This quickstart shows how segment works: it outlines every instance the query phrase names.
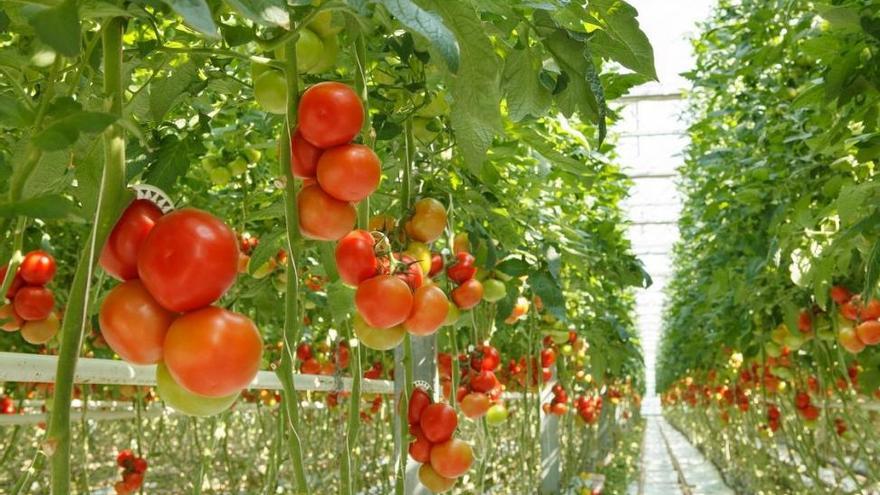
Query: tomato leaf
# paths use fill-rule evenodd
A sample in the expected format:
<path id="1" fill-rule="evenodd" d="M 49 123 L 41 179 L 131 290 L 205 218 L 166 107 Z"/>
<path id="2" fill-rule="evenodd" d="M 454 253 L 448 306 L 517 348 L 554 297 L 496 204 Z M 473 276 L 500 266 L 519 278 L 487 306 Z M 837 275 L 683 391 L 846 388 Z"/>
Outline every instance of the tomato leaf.
<path id="1" fill-rule="evenodd" d="M 282 229 L 277 229 L 267 235 L 261 236 L 258 244 L 252 253 L 248 267 L 248 272 L 252 275 L 261 267 L 278 253 L 282 246 L 282 237 L 287 233 Z"/>
<path id="2" fill-rule="evenodd" d="M 593 34 L 592 43 L 596 54 L 609 58 L 636 72 L 656 80 L 657 76 L 654 61 L 653 49 L 647 37 L 640 27 L 636 18 L 638 14 L 637 10 L 627 3 L 621 0 L 591 0 L 588 6 L 596 11 L 603 24 L 600 29 Z"/>
<path id="3" fill-rule="evenodd" d="M 56 6 L 42 10 L 33 15 L 30 22 L 39 38 L 55 51 L 64 56 L 73 57 L 79 55 L 81 48 L 80 21 L 75 0 L 65 0 Z"/>
<path id="4" fill-rule="evenodd" d="M 150 115 L 154 121 L 158 121 L 162 119 L 184 95 L 192 83 L 198 80 L 198 67 L 192 62 L 187 62 L 176 68 L 168 75 L 164 77 L 155 79 L 150 85 L 150 92 L 149 103 Z"/>
<path id="5" fill-rule="evenodd" d="M 545 307 L 552 315 L 561 320 L 566 320 L 565 300 L 561 288 L 556 280 L 546 271 L 542 271 L 530 274 L 528 278 L 529 283 L 532 289 L 542 300 Z"/>
<path id="6" fill-rule="evenodd" d="M 46 151 L 61 150 L 69 147 L 75 143 L 81 132 L 90 133 L 96 133 L 101 132 L 116 121 L 116 117 L 108 113 L 85 111 L 78 111 L 57 120 L 33 137 L 33 141 L 36 146 Z"/>
<path id="7" fill-rule="evenodd" d="M 560 29 L 555 29 L 543 39 L 543 43 L 561 70 L 567 77 L 567 84 L 556 96 L 556 101 L 563 113 L 568 117 L 580 110 L 582 118 L 592 121 L 597 121 L 599 114 L 599 109 L 596 97 L 592 90 L 587 78 L 587 73 L 592 63 L 586 57 L 584 44 L 572 38 L 567 31 Z"/>
<path id="8" fill-rule="evenodd" d="M 15 203 L 11 203 L 0 204 L 0 217 L 25 216 L 32 218 L 39 218 L 45 220 L 67 218 L 73 216 L 79 216 L 77 208 L 68 197 L 57 195 L 49 195 L 33 197 Z"/>
<path id="9" fill-rule="evenodd" d="M 202 33 L 211 38 L 219 38 L 216 25 L 212 17 L 210 8 L 204 0 L 164 0 L 172 9 L 183 17 L 187 24 Z"/>
<path id="10" fill-rule="evenodd" d="M 244 16 L 258 24 L 269 27 L 279 27 L 290 30 L 290 20 L 285 0 L 226 0 L 227 3 Z"/>
<path id="11" fill-rule="evenodd" d="M 156 160 L 151 163 L 144 174 L 145 181 L 167 192 L 172 191 L 176 184 L 178 178 L 184 176 L 193 162 L 194 158 L 204 150 L 204 146 L 198 138 L 192 135 L 186 135 L 181 139 L 174 135 L 166 135 L 160 142 Z"/>
<path id="12" fill-rule="evenodd" d="M 538 117 L 545 114 L 551 103 L 551 93 L 541 82 L 539 76 L 542 66 L 542 60 L 532 47 L 527 47 L 515 48 L 508 53 L 505 60 L 502 78 L 502 85 L 507 102 L 509 116 L 513 121 L 518 122 L 529 116 Z"/>
<path id="13" fill-rule="evenodd" d="M 880 241 L 876 241 L 866 260 L 866 270 L 864 286 L 862 293 L 862 301 L 868 301 L 873 298 L 878 281 L 880 278 Z"/>
<path id="14" fill-rule="evenodd" d="M 524 276 L 529 272 L 531 265 L 521 258 L 509 258 L 496 265 L 495 270 L 516 278 Z"/>
<path id="15" fill-rule="evenodd" d="M 429 40 L 442 56 L 449 70 L 454 73 L 459 70 L 460 62 L 460 52 L 458 42 L 453 34 L 438 15 L 423 9 L 410 0 L 378 0 L 399 22 L 412 31 L 419 34 Z"/>
<path id="16" fill-rule="evenodd" d="M 34 112 L 30 109 L 18 98 L 14 97 L 7 93 L 4 93 L 0 95 L 0 127 L 21 128 L 27 127 L 33 122 L 34 116 Z"/>

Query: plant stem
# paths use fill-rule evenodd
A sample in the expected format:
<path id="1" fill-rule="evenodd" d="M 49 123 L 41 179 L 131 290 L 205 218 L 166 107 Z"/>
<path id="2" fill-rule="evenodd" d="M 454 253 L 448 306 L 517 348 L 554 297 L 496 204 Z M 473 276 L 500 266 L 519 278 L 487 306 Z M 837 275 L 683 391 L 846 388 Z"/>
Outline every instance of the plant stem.
<path id="1" fill-rule="evenodd" d="M 52 494 L 57 495 L 66 495 L 70 493 L 70 406 L 73 388 L 73 377 L 87 321 L 91 281 L 95 261 L 128 197 L 125 188 L 125 141 L 123 128 L 118 125 L 113 125 L 104 132 L 104 164 L 91 232 L 80 256 L 71 286 L 61 331 L 61 341 L 55 382 L 54 405 L 49 421 L 47 437 L 43 449 L 51 459 L 52 471 Z M 125 23 L 123 18 L 117 17 L 106 20 L 103 29 L 104 88 L 108 98 L 108 112 L 121 117 L 123 92 L 122 39 Z"/>

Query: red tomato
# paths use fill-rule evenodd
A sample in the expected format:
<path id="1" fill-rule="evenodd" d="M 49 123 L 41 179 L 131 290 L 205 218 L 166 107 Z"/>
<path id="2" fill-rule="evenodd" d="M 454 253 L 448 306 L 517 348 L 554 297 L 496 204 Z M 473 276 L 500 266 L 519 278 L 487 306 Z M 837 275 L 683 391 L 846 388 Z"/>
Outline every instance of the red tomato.
<path id="1" fill-rule="evenodd" d="M 316 177 L 317 165 L 323 151 L 306 141 L 298 129 L 291 138 L 291 169 L 294 177 L 305 179 L 313 179 Z"/>
<path id="2" fill-rule="evenodd" d="M 425 336 L 435 333 L 445 320 L 449 309 L 448 299 L 443 291 L 434 284 L 424 285 L 415 291 L 411 313 L 405 321 L 404 326 L 408 332 L 414 335 Z"/>
<path id="3" fill-rule="evenodd" d="M 436 252 L 431 254 L 431 266 L 429 271 L 428 276 L 433 278 L 436 275 L 442 271 L 444 264 L 443 258 L 441 254 Z"/>
<path id="4" fill-rule="evenodd" d="M 472 449 L 468 443 L 459 439 L 451 439 L 447 441 L 434 446 L 431 451 L 431 466 L 439 475 L 448 478 L 456 478 L 462 476 L 469 470 L 474 458 Z"/>
<path id="5" fill-rule="evenodd" d="M 411 425 L 415 425 L 419 424 L 422 413 L 426 407 L 432 403 L 432 399 L 426 391 L 419 387 L 415 387 L 413 390 L 408 403 L 408 423 Z"/>
<path id="6" fill-rule="evenodd" d="M 880 321 L 874 320 L 869 320 L 863 322 L 857 326 L 855 330 L 859 340 L 866 345 L 873 345 L 880 344 Z"/>
<path id="7" fill-rule="evenodd" d="M 500 364 L 500 355 L 497 349 L 490 345 L 485 345 L 481 347 L 482 355 L 481 369 L 492 371 L 496 369 Z"/>
<path id="8" fill-rule="evenodd" d="M 482 301 L 483 291 L 483 285 L 477 280 L 472 278 L 453 290 L 451 294 L 454 302 L 459 308 L 465 310 L 473 308 Z"/>
<path id="9" fill-rule="evenodd" d="M 489 392 L 495 388 L 499 383 L 493 371 L 484 370 L 476 374 L 471 380 L 471 386 L 475 392 Z"/>
<path id="10" fill-rule="evenodd" d="M 419 481 L 423 485 L 434 494 L 443 493 L 448 491 L 456 484 L 456 479 L 443 477 L 436 472 L 429 463 L 425 463 L 420 466 L 418 473 Z"/>
<path id="11" fill-rule="evenodd" d="M 355 302 L 359 313 L 370 326 L 378 328 L 391 328 L 404 322 L 410 314 L 413 304 L 413 295 L 408 285 L 399 278 L 389 275 L 381 275 L 364 281 L 358 286 L 355 296 Z"/>
<path id="12" fill-rule="evenodd" d="M 344 369 L 348 367 L 350 360 L 350 350 L 348 345 L 346 341 L 341 341 L 338 345 L 335 352 L 336 364 L 339 368 Z"/>
<path id="13" fill-rule="evenodd" d="M 170 213 L 159 219 L 143 244 L 138 259 L 138 272 L 145 287 L 162 306 L 172 311 L 183 312 L 195 310 L 211 304 L 223 295 L 233 284 L 237 276 L 239 252 L 236 236 L 228 226 L 219 219 L 204 211 L 192 208 L 184 208 Z"/>
<path id="14" fill-rule="evenodd" d="M 864 350 L 865 345 L 859 338 L 855 331 L 852 327 L 842 327 L 839 331 L 837 337 L 840 344 L 844 349 L 853 354 L 857 354 Z"/>
<path id="15" fill-rule="evenodd" d="M 373 277 L 379 272 L 379 261 L 374 252 L 375 241 L 370 232 L 363 230 L 354 230 L 345 235 L 338 243 L 335 252 L 335 258 L 339 275 L 343 282 L 355 287 L 365 280 Z"/>
<path id="16" fill-rule="evenodd" d="M 14 298 L 13 302 L 15 313 L 25 321 L 31 321 L 42 320 L 48 317 L 51 313 L 54 306 L 54 296 L 51 290 L 41 287 L 27 286 L 18 290 Z"/>
<path id="17" fill-rule="evenodd" d="M 541 358 L 542 367 L 547 368 L 553 365 L 556 361 L 556 355 L 555 351 L 551 348 L 542 349 L 540 354 Z"/>
<path id="18" fill-rule="evenodd" d="M 847 288 L 837 285 L 839 286 L 833 286 L 830 292 L 831 298 L 836 304 L 841 305 L 849 301 L 852 296 L 850 292 Z"/>
<path id="19" fill-rule="evenodd" d="M 310 358 L 313 356 L 311 346 L 307 343 L 302 343 L 297 347 L 296 352 L 297 359 L 301 360 L 305 360 Z"/>
<path id="20" fill-rule="evenodd" d="M 407 283 L 411 290 L 415 291 L 423 285 L 424 281 L 424 275 L 421 269 L 419 262 L 410 256 L 399 253 L 395 253 L 394 256 L 404 266 L 400 267 L 401 271 L 396 275 L 402 280 Z"/>
<path id="21" fill-rule="evenodd" d="M 310 87 L 303 94 L 299 102 L 298 113 L 299 130 L 304 138 L 317 147 L 324 149 L 348 143 L 359 133 L 363 124 L 364 110 L 360 99 L 352 88 L 344 84 L 336 82 L 321 82 Z"/>
<path id="22" fill-rule="evenodd" d="M 457 417 L 454 409 L 447 404 L 439 403 L 427 405 L 422 411 L 419 424 L 427 439 L 433 443 L 445 442 L 451 438 L 457 426 Z"/>
<path id="23" fill-rule="evenodd" d="M 19 268 L 19 273 L 22 279 L 29 285 L 42 286 L 49 282 L 53 277 L 56 271 L 56 263 L 54 258 L 49 254 L 40 250 L 36 250 L 28 253 L 24 258 Z"/>
<path id="24" fill-rule="evenodd" d="M 121 215 L 109 236 L 102 250 L 100 258 L 100 264 L 107 273 L 120 280 L 127 280 L 138 278 L 138 255 L 146 238 L 156 223 L 163 214 L 157 205 L 146 199 L 140 199 L 132 202 Z"/>
<path id="25" fill-rule="evenodd" d="M 321 365 L 315 358 L 309 358 L 304 360 L 300 368 L 300 372 L 304 374 L 317 375 L 321 373 Z"/>
<path id="26" fill-rule="evenodd" d="M 171 324 L 165 339 L 164 352 L 164 361 L 175 381 L 190 392 L 210 397 L 227 396 L 241 390 L 251 382 L 259 370 L 262 354 L 262 339 L 257 328 L 251 320 L 243 315 L 217 307 L 211 306 L 181 316 Z"/>
<path id="27" fill-rule="evenodd" d="M 443 233 L 446 227 L 447 221 L 447 214 L 445 208 L 442 203 L 432 198 L 423 198 L 415 203 L 414 208 L 415 212 L 409 221 L 405 224 L 405 230 L 410 238 L 420 242 L 429 243 L 438 239 Z"/>
<path id="28" fill-rule="evenodd" d="M 21 276 L 20 272 L 17 270 L 7 292 L 6 297 L 7 299 L 12 300 L 15 294 L 19 289 L 25 285 L 25 283 Z M 4 265 L 0 270 L 0 283 L 2 283 L 6 276 L 8 269 L 8 265 Z"/>
<path id="29" fill-rule="evenodd" d="M 139 280 L 134 279 L 118 285 L 108 293 L 100 308 L 99 321 L 102 336 L 110 347 L 126 361 L 136 364 L 154 364 L 162 359 L 164 340 L 169 327 L 176 316 L 161 306 L 150 294 Z"/>
<path id="30" fill-rule="evenodd" d="M 880 318 L 880 300 L 875 299 L 871 299 L 864 307 L 860 309 L 859 316 L 862 321 L 869 320 L 875 320 Z M 24 276 L 23 272 L 21 276 Z"/>
<path id="31" fill-rule="evenodd" d="M 0 329 L 7 332 L 13 332 L 19 330 L 24 322 L 24 321 L 21 317 L 17 315 L 12 304 L 4 304 L 0 309 Z"/>
<path id="32" fill-rule="evenodd" d="M 299 193 L 297 199 L 299 214 L 299 224 L 302 234 L 308 238 L 317 240 L 334 241 L 340 239 L 354 228 L 356 221 L 356 210 L 351 203 L 337 200 L 322 190 L 319 185 L 314 184 L 304 187 Z"/>
<path id="33" fill-rule="evenodd" d="M 461 252 L 456 254 L 456 262 L 447 268 L 447 274 L 448 278 L 458 284 L 461 284 L 471 279 L 473 279 L 476 273 L 475 258 L 470 254 L 466 252 Z"/>
<path id="34" fill-rule="evenodd" d="M 433 445 L 424 434 L 418 425 L 410 425 L 410 432 L 415 439 L 412 443 L 410 443 L 408 451 L 413 460 L 422 463 L 430 462 L 430 452 Z"/>
<path id="35" fill-rule="evenodd" d="M 358 144 L 347 144 L 328 149 L 321 155 L 317 167 L 317 180 L 323 190 L 335 198 L 342 201 L 358 202 L 366 198 L 376 190 L 379 184 L 381 176 L 381 163 L 379 158 L 373 150 L 366 146 Z"/>
<path id="36" fill-rule="evenodd" d="M 465 416 L 471 419 L 483 417 L 489 409 L 491 405 L 488 396 L 482 393 L 477 392 L 465 395 L 460 404 L 461 409 Z"/>

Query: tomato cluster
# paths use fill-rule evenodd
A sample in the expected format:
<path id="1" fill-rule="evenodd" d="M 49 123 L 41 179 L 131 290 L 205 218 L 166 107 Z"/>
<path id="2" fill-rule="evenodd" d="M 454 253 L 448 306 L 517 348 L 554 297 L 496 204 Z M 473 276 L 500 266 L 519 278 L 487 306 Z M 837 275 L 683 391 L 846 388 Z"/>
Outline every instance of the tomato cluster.
<path id="1" fill-rule="evenodd" d="M 601 395 L 594 394 L 589 396 L 581 395 L 574 400 L 574 406 L 579 418 L 587 424 L 594 424 L 598 422 L 603 406 L 603 399 Z"/>
<path id="2" fill-rule="evenodd" d="M 547 414 L 552 414 L 557 416 L 561 416 L 568 412 L 568 397 L 567 393 L 562 385 L 557 383 L 552 388 L 553 397 L 550 403 L 546 403 L 542 405 L 543 411 Z"/>
<path id="3" fill-rule="evenodd" d="M 60 321 L 54 311 L 55 301 L 53 291 L 45 287 L 54 277 L 57 267 L 54 257 L 45 251 L 36 250 L 26 253 L 13 278 L 5 297 L 11 302 L 0 307 L 0 329 L 9 332 L 20 331 L 22 337 L 26 342 L 36 345 L 45 344 L 56 335 L 60 327 Z M 7 277 L 8 266 L 4 266 L 0 271 L 0 282 Z"/>
<path id="4" fill-rule="evenodd" d="M 122 470 L 122 481 L 118 481 L 114 486 L 115 491 L 117 495 L 127 495 L 135 492 L 141 488 L 148 466 L 147 462 L 143 457 L 137 456 L 129 449 L 125 449 L 118 454 L 117 459 L 117 464 Z"/>
<path id="5" fill-rule="evenodd" d="M 109 346 L 126 361 L 137 364 L 157 364 L 157 384 L 160 395 L 167 404 L 184 413 L 201 416 L 215 414 L 229 407 L 259 370 L 262 354 L 262 339 L 256 326 L 248 317 L 213 305 L 233 284 L 238 273 L 239 240 L 223 221 L 204 211 L 188 207 L 157 217 L 155 206 L 144 200 L 136 200 L 128 207 L 114 227 L 102 254 L 101 265 L 113 276 L 123 281 L 108 293 L 101 305 L 99 319 L 102 335 Z"/>
<path id="6" fill-rule="evenodd" d="M 5 395 L 0 398 L 0 414 L 13 414 L 17 411 L 13 400 L 9 395 Z"/>
<path id="7" fill-rule="evenodd" d="M 831 291 L 831 297 L 838 306 L 839 313 L 841 317 L 838 321 L 838 341 L 842 347 L 851 353 L 858 354 L 868 346 L 874 346 L 880 344 L 880 300 L 872 299 L 864 303 L 859 295 L 852 295 L 849 290 L 841 286 L 834 286 Z"/>
<path id="8" fill-rule="evenodd" d="M 500 366 L 500 356 L 497 350 L 492 345 L 484 344 L 479 346 L 471 353 L 468 366 L 463 372 L 463 380 L 457 391 L 456 397 L 465 416 L 471 419 L 477 419 L 486 415 L 492 405 L 501 403 L 502 385 L 496 376 L 494 371 Z M 444 374 L 441 370 L 441 380 L 445 380 Z"/>
<path id="9" fill-rule="evenodd" d="M 411 393 L 407 415 L 410 433 L 415 440 L 409 445 L 409 454 L 412 459 L 422 464 L 419 470 L 419 480 L 423 485 L 434 493 L 442 493 L 451 489 L 458 478 L 462 476 L 469 470 L 474 458 L 472 447 L 465 441 L 453 437 L 458 423 L 456 412 L 450 405 L 442 403 L 434 403 L 429 393 L 420 387 L 415 387 Z"/>
<path id="10" fill-rule="evenodd" d="M 300 372 L 304 374 L 323 375 L 332 375 L 336 373 L 337 369 L 342 370 L 348 368 L 350 357 L 350 350 L 347 342 L 341 340 L 332 351 L 328 345 L 322 343 L 317 349 L 313 349 L 311 345 L 307 343 L 301 343 L 296 350 L 296 355 L 299 362 Z"/>

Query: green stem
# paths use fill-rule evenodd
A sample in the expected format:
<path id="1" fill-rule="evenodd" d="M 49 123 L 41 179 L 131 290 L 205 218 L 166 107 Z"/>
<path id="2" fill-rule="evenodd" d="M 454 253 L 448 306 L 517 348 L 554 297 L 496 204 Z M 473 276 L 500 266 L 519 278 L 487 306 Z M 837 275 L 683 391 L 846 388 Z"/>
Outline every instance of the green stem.
<path id="1" fill-rule="evenodd" d="M 115 124 L 104 132 L 104 146 L 105 156 L 94 220 L 88 240 L 80 256 L 70 290 L 61 333 L 61 342 L 57 366 L 53 409 L 50 417 L 47 438 L 43 448 L 51 459 L 52 471 L 52 494 L 57 495 L 66 495 L 70 493 L 70 406 L 73 388 L 73 377 L 87 321 L 90 290 L 94 264 L 98 255 L 122 209 L 128 195 L 125 189 L 125 141 L 123 128 Z M 102 31 L 104 56 L 104 87 L 109 99 L 108 112 L 121 117 L 123 91 L 122 42 L 125 20 L 118 17 L 106 20 Z"/>
<path id="2" fill-rule="evenodd" d="M 22 259 L 22 253 L 23 239 L 27 223 L 27 217 L 19 217 L 16 227 L 13 242 L 13 251 L 7 266 L 6 274 L 0 287 L 0 293 L 5 297 L 15 278 L 15 274 Z"/>
<path id="3" fill-rule="evenodd" d="M 406 469 L 408 456 L 408 451 L 406 447 L 408 443 L 409 433 L 408 423 L 405 418 L 408 407 L 408 399 L 413 389 L 412 347 L 410 334 L 406 333 L 403 342 L 403 358 L 402 363 L 403 373 L 403 385 L 399 401 L 398 424 L 400 444 L 398 475 L 396 479 L 395 492 L 398 495 L 403 495 L 405 488 Z"/>

